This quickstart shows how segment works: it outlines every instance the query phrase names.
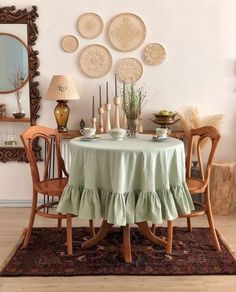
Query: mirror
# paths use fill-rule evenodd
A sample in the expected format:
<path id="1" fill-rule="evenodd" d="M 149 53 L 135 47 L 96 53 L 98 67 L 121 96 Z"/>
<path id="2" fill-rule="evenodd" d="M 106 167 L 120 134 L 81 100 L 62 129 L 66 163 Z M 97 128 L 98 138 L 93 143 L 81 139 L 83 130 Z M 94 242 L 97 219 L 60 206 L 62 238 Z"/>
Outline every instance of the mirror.
<path id="1" fill-rule="evenodd" d="M 20 90 L 20 88 L 24 86 L 27 81 L 28 77 L 28 53 L 27 48 L 23 41 L 15 35 L 7 33 L 0 33 L 0 64 L 1 62 L 0 71 L 0 93 L 10 93 L 15 91 Z"/>
<path id="2" fill-rule="evenodd" d="M 35 22 L 38 16 L 37 7 L 33 5 L 31 10 L 24 9 L 16 10 L 16 6 L 0 7 L 0 98 L 0 161 L 4 162 L 9 161 L 27 161 L 26 155 L 22 144 L 18 135 L 31 125 L 35 125 L 38 117 L 38 112 L 40 105 L 40 96 L 38 88 L 38 82 L 33 79 L 39 75 L 38 68 L 39 66 L 38 51 L 33 49 L 37 39 L 38 34 L 38 30 Z M 37 160 L 41 160 L 41 147 L 35 142 L 34 149 Z M 8 141 L 10 137 L 15 137 L 15 141 Z"/>

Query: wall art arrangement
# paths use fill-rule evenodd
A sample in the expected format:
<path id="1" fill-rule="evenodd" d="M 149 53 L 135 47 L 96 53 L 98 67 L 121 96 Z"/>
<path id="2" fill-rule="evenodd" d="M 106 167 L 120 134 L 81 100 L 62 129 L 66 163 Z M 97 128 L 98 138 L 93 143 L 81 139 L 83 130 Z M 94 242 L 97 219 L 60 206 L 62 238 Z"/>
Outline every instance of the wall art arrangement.
<path id="1" fill-rule="evenodd" d="M 135 50 L 141 46 L 145 40 L 147 32 L 145 24 L 139 16 L 131 13 L 122 13 L 113 17 L 107 26 L 107 38 L 113 48 L 121 52 L 130 52 Z M 101 44 L 92 44 L 82 49 L 79 58 L 79 65 L 82 73 L 88 77 L 93 78 L 99 78 L 107 74 L 112 67 L 112 56 L 109 50 Z M 77 23 L 77 28 L 80 36 L 86 39 L 94 39 L 101 35 L 104 30 L 104 24 L 102 18 L 96 13 L 89 12 L 79 16 Z M 141 62 L 134 58 L 123 58 L 125 59 L 118 60 L 115 69 L 118 80 L 127 83 L 133 83 L 137 81 L 142 77 L 143 71 L 143 67 Z M 143 60 L 146 65 L 159 65 L 166 59 L 166 52 L 164 47 L 158 43 L 151 43 L 146 45 L 143 51 Z M 63 50 L 68 53 L 74 53 L 79 47 L 79 41 L 77 37 L 72 35 L 66 35 L 62 37 L 61 44 Z"/>
<path id="2" fill-rule="evenodd" d="M 106 82 L 106 87 L 103 95 L 103 87 L 100 85 L 98 89 L 97 111 L 95 111 L 95 96 L 92 97 L 92 117 L 91 119 L 92 127 L 97 129 L 101 133 L 110 131 L 111 127 L 110 111 L 113 104 L 114 110 L 114 119 L 113 124 L 114 128 L 130 128 L 131 132 L 135 134 L 137 128 L 138 132 L 143 132 L 141 110 L 145 96 L 141 88 L 136 88 L 135 83 L 140 80 L 143 74 L 143 66 L 141 61 L 136 58 L 128 57 L 117 60 L 114 68 L 115 76 L 115 80 L 114 95 L 111 102 L 108 91 L 108 82 Z M 120 52 L 126 53 L 136 50 L 142 46 L 146 38 L 147 32 L 145 24 L 139 16 L 131 13 L 122 13 L 113 17 L 107 25 L 106 31 L 109 44 L 113 48 Z M 104 76 L 112 69 L 112 56 L 109 50 L 103 45 L 96 43 L 83 47 L 79 54 L 79 64 L 81 72 L 86 76 L 90 78 L 99 78 Z M 78 32 L 81 37 L 88 40 L 95 39 L 103 33 L 104 29 L 104 24 L 102 19 L 97 13 L 85 13 L 79 16 L 77 23 Z M 158 43 L 148 43 L 143 50 L 143 60 L 144 64 L 153 66 L 162 64 L 166 57 L 166 52 L 164 47 Z M 68 53 L 73 53 L 79 48 L 79 42 L 76 36 L 71 35 L 67 35 L 62 38 L 61 43 L 62 49 Z M 134 122 L 130 123 L 130 112 L 123 109 L 128 102 L 131 104 L 126 108 L 131 110 Z M 118 95 L 117 88 L 117 80 L 122 82 L 122 93 Z M 123 114 L 121 120 L 119 117 L 121 110 Z M 104 95 L 107 100 L 102 100 Z"/>

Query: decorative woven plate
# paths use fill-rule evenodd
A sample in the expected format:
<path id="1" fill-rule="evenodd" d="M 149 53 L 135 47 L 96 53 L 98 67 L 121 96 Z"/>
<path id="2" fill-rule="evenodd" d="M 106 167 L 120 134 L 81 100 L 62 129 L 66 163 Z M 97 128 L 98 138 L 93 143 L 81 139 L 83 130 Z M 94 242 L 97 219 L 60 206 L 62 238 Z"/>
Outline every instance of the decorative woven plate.
<path id="1" fill-rule="evenodd" d="M 77 24 L 78 30 L 82 37 L 83 37 L 87 39 L 92 39 L 97 37 L 102 33 L 103 29 L 103 22 L 102 18 L 98 15 L 94 13 L 83 13 L 79 18 Z"/>
<path id="2" fill-rule="evenodd" d="M 94 44 L 96 45 L 92 45 L 88 46 L 81 52 L 79 60 L 81 71 L 87 76 L 92 78 L 96 78 L 101 77 L 108 73 L 110 71 L 112 64 L 112 57 L 110 53 L 107 48 L 103 47 L 105 46 Z"/>
<path id="3" fill-rule="evenodd" d="M 115 48 L 120 51 L 126 52 L 134 50 L 138 48 L 144 42 L 146 35 L 146 28 L 144 23 L 141 18 L 134 14 L 128 13 L 124 13 L 116 16 L 111 20 L 108 30 L 108 34 L 110 41 Z"/>
<path id="4" fill-rule="evenodd" d="M 77 50 L 79 45 L 79 41 L 78 40 L 75 36 L 71 35 L 67 35 L 63 37 L 61 41 L 61 45 L 64 51 L 70 53 L 71 53 Z"/>
<path id="5" fill-rule="evenodd" d="M 147 45 L 144 50 L 144 60 L 146 64 L 151 65 L 158 65 L 162 63 L 165 60 L 166 56 L 166 52 L 163 46 L 157 43 L 151 43 Z"/>
<path id="6" fill-rule="evenodd" d="M 137 59 L 133 58 L 126 58 L 124 59 L 123 59 L 117 63 L 116 70 L 117 77 L 121 82 L 132 83 L 133 83 L 139 80 L 141 77 L 143 73 L 143 69 L 142 65 Z"/>

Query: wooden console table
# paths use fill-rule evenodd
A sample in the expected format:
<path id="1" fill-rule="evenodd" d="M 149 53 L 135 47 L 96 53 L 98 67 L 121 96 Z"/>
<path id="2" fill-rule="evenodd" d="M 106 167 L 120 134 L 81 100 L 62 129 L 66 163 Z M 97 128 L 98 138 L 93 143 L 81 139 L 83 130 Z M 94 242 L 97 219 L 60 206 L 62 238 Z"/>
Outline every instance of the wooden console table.
<path id="1" fill-rule="evenodd" d="M 68 139 L 72 139 L 81 136 L 81 134 L 79 130 L 70 130 L 67 132 L 59 132 L 59 138 L 67 140 Z M 184 131 L 172 131 L 170 135 L 172 137 L 182 140 L 185 138 L 185 134 Z M 155 135 L 155 131 L 145 131 L 142 133 L 147 134 Z M 99 132 L 98 133 L 99 135 Z"/>

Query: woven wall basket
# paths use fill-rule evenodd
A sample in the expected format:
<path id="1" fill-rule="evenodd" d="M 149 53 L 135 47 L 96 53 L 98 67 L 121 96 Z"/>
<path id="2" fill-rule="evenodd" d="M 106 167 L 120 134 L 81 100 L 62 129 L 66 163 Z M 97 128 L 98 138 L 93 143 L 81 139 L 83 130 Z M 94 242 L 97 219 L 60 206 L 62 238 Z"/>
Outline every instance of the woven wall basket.
<path id="1" fill-rule="evenodd" d="M 94 13 L 85 13 L 81 15 L 78 20 L 77 25 L 78 30 L 82 37 L 83 37 L 87 39 L 92 39 L 97 37 L 102 33 L 103 29 L 103 22 L 102 18 L 98 15 Z"/>
<path id="2" fill-rule="evenodd" d="M 101 77 L 105 75 L 110 71 L 112 64 L 112 57 L 110 53 L 107 48 L 103 47 L 105 46 L 94 44 L 96 45 L 91 45 L 87 47 L 81 52 L 79 60 L 80 67 L 83 73 L 87 76 L 92 78 L 96 78 Z"/>
<path id="3" fill-rule="evenodd" d="M 117 50 L 125 52 L 132 51 L 136 49 L 141 46 L 145 39 L 146 35 L 146 28 L 144 23 L 140 17 L 134 14 L 128 13 L 124 13 L 116 16 L 112 19 L 109 25 L 108 30 L 108 36 L 111 43 Z"/>
<path id="4" fill-rule="evenodd" d="M 143 73 L 143 69 L 142 65 L 137 59 L 133 58 L 126 58 L 121 60 L 117 63 L 115 71 L 116 71 L 117 77 L 121 82 L 132 83 L 136 82 L 137 81 L 141 78 Z"/>

